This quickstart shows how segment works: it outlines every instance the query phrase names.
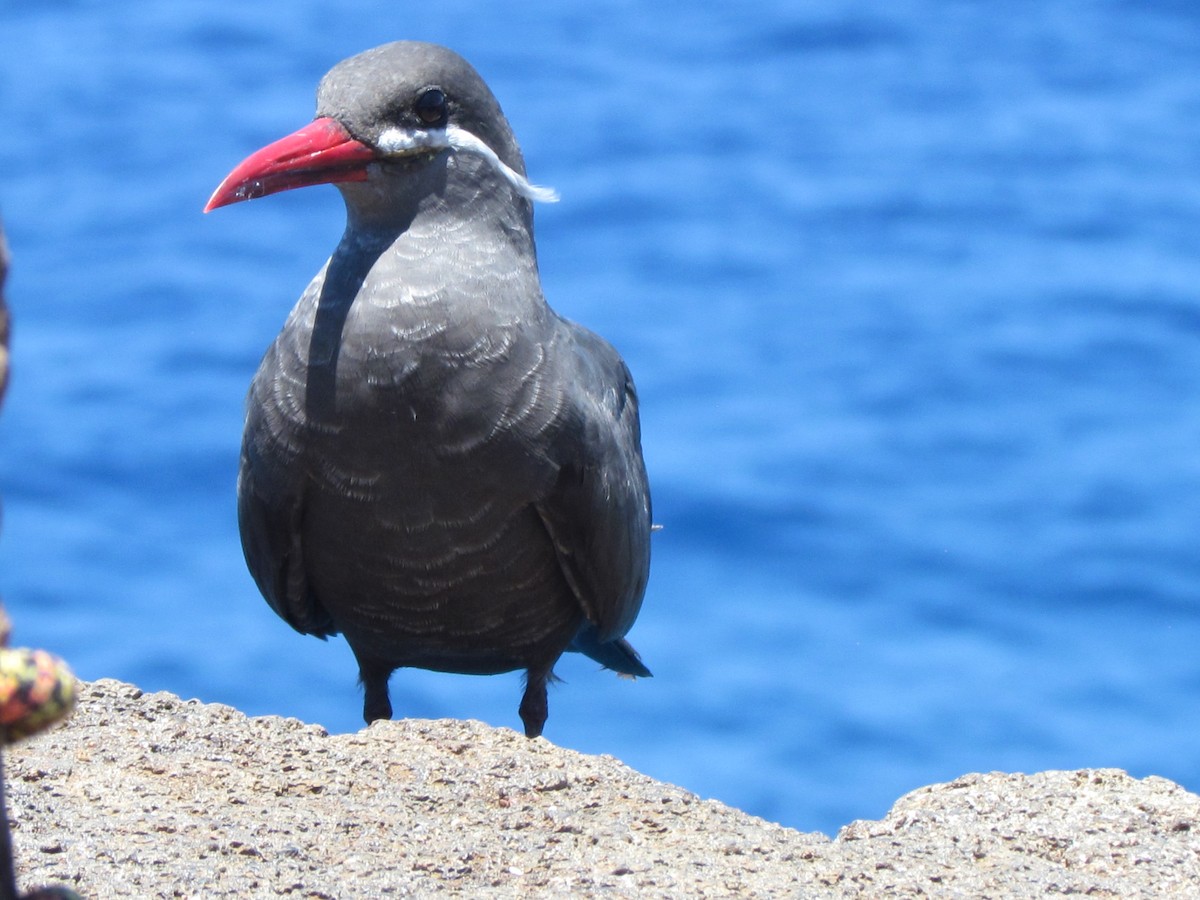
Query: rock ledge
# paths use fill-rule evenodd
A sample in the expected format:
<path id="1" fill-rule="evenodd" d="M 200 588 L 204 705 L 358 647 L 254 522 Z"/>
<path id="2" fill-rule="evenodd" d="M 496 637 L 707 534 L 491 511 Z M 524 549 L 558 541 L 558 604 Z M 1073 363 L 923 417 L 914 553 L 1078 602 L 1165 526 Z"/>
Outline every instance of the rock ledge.
<path id="1" fill-rule="evenodd" d="M 1051 893 L 1123 898 L 1200 896 L 1200 798 L 1161 778 L 1135 780 L 1119 770 L 972 775 L 907 794 L 881 822 L 854 822 L 833 839 L 783 828 L 638 774 L 610 757 L 588 756 L 474 722 L 409 720 L 377 724 L 357 734 L 331 736 L 319 727 L 276 717 L 248 718 L 236 710 L 105 680 L 80 686 L 80 707 L 66 726 L 15 748 L 5 758 L 21 885 L 64 883 L 92 900 L 121 897 L 298 897 L 331 898 L 448 895 L 480 897 L 574 896 L 639 897 L 1023 897 Z"/>

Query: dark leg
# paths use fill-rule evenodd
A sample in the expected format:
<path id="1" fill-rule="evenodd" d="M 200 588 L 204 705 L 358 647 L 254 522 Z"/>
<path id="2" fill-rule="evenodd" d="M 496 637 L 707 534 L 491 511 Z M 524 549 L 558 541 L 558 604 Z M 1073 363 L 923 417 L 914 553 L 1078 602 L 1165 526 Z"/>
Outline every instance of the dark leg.
<path id="1" fill-rule="evenodd" d="M 526 672 L 526 688 L 518 710 L 525 727 L 525 733 L 528 738 L 541 736 L 548 714 L 547 681 L 550 676 L 550 669 L 531 669 Z"/>
<path id="2" fill-rule="evenodd" d="M 392 669 L 360 662 L 360 682 L 364 689 L 364 720 L 368 725 L 377 720 L 388 720 L 392 718 L 392 709 L 389 697 L 388 682 Z"/>

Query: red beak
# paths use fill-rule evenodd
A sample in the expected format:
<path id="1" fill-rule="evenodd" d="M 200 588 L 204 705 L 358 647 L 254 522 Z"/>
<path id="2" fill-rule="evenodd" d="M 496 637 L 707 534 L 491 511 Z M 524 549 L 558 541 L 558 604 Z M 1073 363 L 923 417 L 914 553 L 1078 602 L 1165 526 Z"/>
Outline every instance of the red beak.
<path id="1" fill-rule="evenodd" d="M 317 184 L 367 180 L 367 165 L 378 157 L 374 150 L 351 137 L 344 127 L 332 118 L 322 117 L 295 132 L 261 149 L 244 160 L 220 184 L 204 208 L 206 213 L 216 208 L 294 188 Z"/>

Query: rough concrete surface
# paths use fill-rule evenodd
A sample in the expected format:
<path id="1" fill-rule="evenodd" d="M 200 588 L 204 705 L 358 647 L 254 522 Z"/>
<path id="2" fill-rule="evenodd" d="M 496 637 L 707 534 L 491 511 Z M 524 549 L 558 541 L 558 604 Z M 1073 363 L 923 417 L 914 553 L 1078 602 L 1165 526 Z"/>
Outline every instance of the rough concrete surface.
<path id="1" fill-rule="evenodd" d="M 905 795 L 883 821 L 851 823 L 834 839 L 787 829 L 638 774 L 612 758 L 588 756 L 474 722 L 409 720 L 376 724 L 357 734 L 329 736 L 322 728 L 275 717 L 249 718 L 229 707 L 189 701 L 107 680 L 80 686 L 80 707 L 65 726 L 12 749 L 6 757 L 9 805 L 22 887 L 60 882 L 88 897 L 299 897 L 340 898 L 453 895 L 476 897 L 1022 897 L 1074 893 L 1092 897 L 1200 897 L 1200 798 L 1161 778 L 1135 780 L 1119 770 L 973 775 Z"/>

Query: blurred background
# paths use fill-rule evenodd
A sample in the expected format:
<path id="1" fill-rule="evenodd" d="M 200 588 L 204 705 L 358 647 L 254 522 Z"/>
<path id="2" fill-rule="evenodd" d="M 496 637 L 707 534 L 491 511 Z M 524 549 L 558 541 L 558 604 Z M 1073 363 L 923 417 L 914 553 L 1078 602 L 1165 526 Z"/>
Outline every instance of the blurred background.
<path id="1" fill-rule="evenodd" d="M 344 209 L 334 187 L 307 189 L 201 216 L 203 202 L 236 161 L 311 119 L 316 81 L 337 60 L 383 42 L 408 37 L 445 43 L 471 59 L 499 97 L 523 146 L 532 180 L 560 190 L 562 203 L 537 209 L 545 293 L 558 310 L 609 337 L 637 377 L 659 532 L 647 602 L 631 636 L 656 678 L 629 684 L 571 654 L 560 664 L 546 736 L 559 745 L 616 756 L 638 770 L 796 828 L 831 832 L 854 818 L 879 818 L 903 792 L 973 771 L 1114 766 L 1200 788 L 1200 70 L 1200 7 L 1191 2 L 748 1 L 743 3 L 533 2 L 516 6 L 449 0 L 436 6 L 345 0 L 227 3 L 0 2 L 0 208 L 13 254 L 14 376 L 0 425 L 0 587 L 22 644 L 56 649 L 87 679 L 105 677 L 351 732 L 362 709 L 348 648 L 295 635 L 262 602 L 241 560 L 233 500 L 244 391 L 263 351 L 341 233 Z M 391 683 L 397 713 L 518 726 L 519 675 L 479 678 L 399 671 Z"/>

